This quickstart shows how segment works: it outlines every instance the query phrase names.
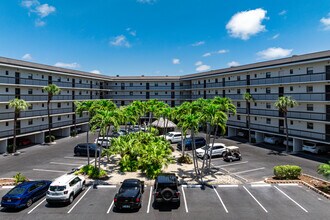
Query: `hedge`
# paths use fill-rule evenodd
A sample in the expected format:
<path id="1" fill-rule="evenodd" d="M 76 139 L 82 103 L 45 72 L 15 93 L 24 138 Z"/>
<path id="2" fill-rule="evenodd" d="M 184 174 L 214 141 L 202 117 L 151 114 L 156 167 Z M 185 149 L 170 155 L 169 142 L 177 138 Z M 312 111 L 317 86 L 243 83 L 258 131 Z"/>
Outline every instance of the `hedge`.
<path id="1" fill-rule="evenodd" d="M 279 166 L 275 166 L 274 169 L 274 174 L 277 179 L 286 180 L 291 180 L 298 179 L 298 178 L 301 174 L 302 170 L 301 167 L 294 165 L 281 165 Z"/>

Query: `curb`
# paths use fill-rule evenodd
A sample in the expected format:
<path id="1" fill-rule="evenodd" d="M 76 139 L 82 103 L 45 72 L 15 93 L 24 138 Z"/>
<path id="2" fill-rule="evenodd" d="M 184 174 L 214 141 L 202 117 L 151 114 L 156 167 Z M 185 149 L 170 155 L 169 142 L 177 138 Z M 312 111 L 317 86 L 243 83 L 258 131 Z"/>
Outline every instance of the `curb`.
<path id="1" fill-rule="evenodd" d="M 311 185 L 307 183 L 302 181 L 302 184 L 309 188 L 310 189 L 321 195 L 322 195 L 328 199 L 330 199 L 330 195 L 327 194 L 318 189 Z"/>

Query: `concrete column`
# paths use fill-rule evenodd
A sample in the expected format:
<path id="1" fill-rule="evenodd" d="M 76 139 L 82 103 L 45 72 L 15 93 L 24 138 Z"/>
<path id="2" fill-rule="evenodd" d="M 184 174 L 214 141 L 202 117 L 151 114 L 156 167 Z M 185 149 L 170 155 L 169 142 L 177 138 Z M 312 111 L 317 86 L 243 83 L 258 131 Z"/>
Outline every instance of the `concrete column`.
<path id="1" fill-rule="evenodd" d="M 34 135 L 34 138 L 33 142 L 36 144 L 40 144 L 45 142 L 45 134 L 46 133 L 42 132 L 41 133 Z"/>
<path id="2" fill-rule="evenodd" d="M 236 128 L 228 127 L 228 137 L 232 137 L 236 136 Z"/>
<path id="3" fill-rule="evenodd" d="M 82 124 L 84 125 L 80 125 L 82 133 L 83 132 L 87 132 L 87 131 L 89 128 L 90 127 L 86 124 Z"/>
<path id="4" fill-rule="evenodd" d="M 70 131 L 71 131 L 70 127 L 66 128 L 61 129 L 62 133 L 62 135 L 60 136 L 65 137 L 69 137 L 70 135 Z"/>
<path id="5" fill-rule="evenodd" d="M 302 141 L 301 139 L 293 138 L 293 152 L 296 153 L 300 151 L 302 151 Z"/>
<path id="6" fill-rule="evenodd" d="M 264 134 L 260 132 L 255 132 L 255 135 L 256 143 L 260 143 L 264 141 Z"/>
<path id="7" fill-rule="evenodd" d="M 5 140 L 1 140 L 0 143 L 0 153 L 6 153 L 7 151 L 7 143 L 8 145 L 7 139 Z"/>

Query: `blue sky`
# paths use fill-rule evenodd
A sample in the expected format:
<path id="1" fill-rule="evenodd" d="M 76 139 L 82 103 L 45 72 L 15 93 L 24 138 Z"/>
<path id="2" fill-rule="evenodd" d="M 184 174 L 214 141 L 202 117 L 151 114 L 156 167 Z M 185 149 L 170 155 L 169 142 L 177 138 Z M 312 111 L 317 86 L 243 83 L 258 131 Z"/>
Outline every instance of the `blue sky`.
<path id="1" fill-rule="evenodd" d="M 0 3 L 0 56 L 69 68 L 108 75 L 181 75 L 245 64 L 300 54 L 330 49 L 330 1 L 326 0 L 316 1 L 302 0 L 164 0 L 3 0 Z"/>

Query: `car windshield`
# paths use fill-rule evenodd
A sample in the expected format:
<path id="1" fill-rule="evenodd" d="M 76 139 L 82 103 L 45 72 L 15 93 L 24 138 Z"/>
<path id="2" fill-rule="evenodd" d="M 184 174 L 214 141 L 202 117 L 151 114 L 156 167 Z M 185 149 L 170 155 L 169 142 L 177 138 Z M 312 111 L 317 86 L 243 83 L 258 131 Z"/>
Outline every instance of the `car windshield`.
<path id="1" fill-rule="evenodd" d="M 18 195 L 22 194 L 27 190 L 25 188 L 21 187 L 16 187 L 14 188 L 7 193 L 9 195 Z"/>
<path id="2" fill-rule="evenodd" d="M 66 186 L 50 186 L 49 190 L 52 191 L 64 191 L 66 188 Z"/>
<path id="3" fill-rule="evenodd" d="M 200 149 L 207 150 L 211 147 L 207 145 L 204 146 Z"/>
<path id="4" fill-rule="evenodd" d="M 315 144 L 307 142 L 303 145 L 313 148 L 315 148 Z"/>
<path id="5" fill-rule="evenodd" d="M 172 133 L 168 133 L 165 135 L 171 137 L 175 134 Z"/>

